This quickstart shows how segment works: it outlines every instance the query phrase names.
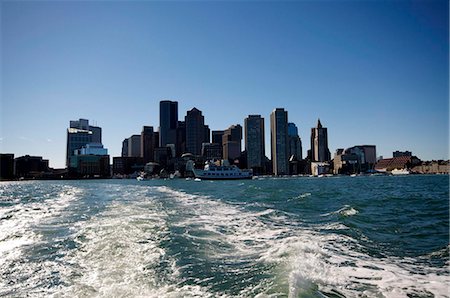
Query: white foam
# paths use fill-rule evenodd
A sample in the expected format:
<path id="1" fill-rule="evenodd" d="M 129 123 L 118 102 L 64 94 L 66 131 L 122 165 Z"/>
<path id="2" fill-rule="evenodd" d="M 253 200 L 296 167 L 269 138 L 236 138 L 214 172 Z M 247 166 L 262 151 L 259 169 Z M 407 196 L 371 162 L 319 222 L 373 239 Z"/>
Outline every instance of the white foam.
<path id="1" fill-rule="evenodd" d="M 348 205 L 343 205 L 345 206 L 339 209 L 339 210 L 323 214 L 320 216 L 324 217 L 337 214 L 344 216 L 351 216 L 355 215 L 359 213 L 359 211 Z"/>
<path id="2" fill-rule="evenodd" d="M 346 235 L 316 232 L 322 230 L 349 229 L 341 224 L 326 224 L 322 227 L 308 228 L 296 228 L 275 216 L 269 218 L 273 221 L 263 221 L 264 216 L 270 216 L 276 212 L 272 209 L 255 212 L 246 211 L 239 206 L 227 204 L 217 199 L 176 191 L 166 187 L 161 187 L 157 190 L 168 194 L 189 209 L 190 215 L 180 224 L 185 226 L 194 225 L 199 229 L 212 232 L 208 236 L 233 246 L 233 250 L 210 252 L 209 258 L 222 258 L 245 257 L 252 258 L 258 262 L 263 262 L 277 265 L 278 283 L 288 285 L 290 298 L 302 295 L 320 296 L 319 291 L 340 293 L 348 297 L 363 296 L 407 297 L 408 294 L 423 295 L 428 292 L 438 297 L 448 297 L 449 282 L 448 273 L 443 269 L 415 265 L 414 261 L 395 258 L 380 259 L 358 252 L 363 250 L 355 240 Z M 334 212 L 324 215 L 339 214 L 343 216 L 351 216 L 359 213 L 356 209 L 347 205 Z M 417 273 L 424 270 L 429 273 L 425 275 Z M 248 289 L 243 292 L 253 292 Z"/>

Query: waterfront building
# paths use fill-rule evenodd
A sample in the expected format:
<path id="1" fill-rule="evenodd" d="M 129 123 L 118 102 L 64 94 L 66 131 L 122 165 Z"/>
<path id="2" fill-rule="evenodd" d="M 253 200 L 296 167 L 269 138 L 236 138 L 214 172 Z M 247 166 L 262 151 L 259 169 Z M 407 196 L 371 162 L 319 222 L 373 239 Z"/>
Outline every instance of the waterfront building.
<path id="1" fill-rule="evenodd" d="M 301 160 L 302 158 L 302 144 L 300 136 L 299 138 L 298 130 L 297 126 L 293 123 L 288 123 L 288 154 L 289 158 L 290 158 L 294 156 L 296 160 Z"/>
<path id="2" fill-rule="evenodd" d="M 70 158 L 69 176 L 73 178 L 105 178 L 110 177 L 110 162 L 109 155 L 97 155 L 92 154 L 88 155 L 75 155 Z"/>
<path id="3" fill-rule="evenodd" d="M 265 154 L 265 140 L 264 119 L 259 115 L 250 115 L 244 120 L 245 142 L 245 147 L 247 155 L 247 167 L 253 169 L 255 174 L 259 174 L 264 172 Z"/>
<path id="4" fill-rule="evenodd" d="M 201 111 L 194 107 L 194 108 L 187 112 L 187 115 L 185 116 L 186 136 L 186 152 L 191 153 L 195 155 L 201 155 L 202 143 L 208 142 L 206 137 L 210 129 L 204 124 L 204 117 Z"/>
<path id="5" fill-rule="evenodd" d="M 323 127 L 319 119 L 316 127 L 311 129 L 311 161 L 320 162 L 325 162 L 331 160 L 330 152 L 328 148 L 328 141 L 327 128 Z"/>
<path id="6" fill-rule="evenodd" d="M 146 163 L 147 163 L 154 160 L 154 149 L 158 147 L 159 147 L 159 137 L 158 133 L 154 131 L 152 126 L 143 126 L 140 143 L 141 146 L 140 155 L 143 159 L 145 164 Z"/>
<path id="7" fill-rule="evenodd" d="M 215 143 L 203 143 L 202 146 L 202 154 L 201 154 L 207 161 L 210 160 L 221 160 L 223 157 L 223 149 L 221 144 Z"/>
<path id="8" fill-rule="evenodd" d="M 44 159 L 40 156 L 32 156 L 27 155 L 15 158 L 14 162 L 15 166 L 15 176 L 19 178 L 23 177 L 24 178 L 30 178 L 38 176 L 42 173 L 49 172 L 49 161 Z"/>
<path id="9" fill-rule="evenodd" d="M 134 173 L 137 173 L 144 170 L 145 162 L 144 164 L 144 159 L 141 157 L 113 157 L 113 174 L 116 175 L 130 175 Z"/>
<path id="10" fill-rule="evenodd" d="M 364 172 L 373 171 L 377 161 L 376 156 L 376 145 L 359 145 L 344 149 L 337 149 L 334 159 L 334 174 L 348 174 Z"/>
<path id="11" fill-rule="evenodd" d="M 157 147 L 159 148 L 155 148 L 155 154 L 154 158 L 155 162 L 159 164 L 161 168 L 165 168 L 169 165 L 169 161 L 173 158 L 172 153 L 172 149 L 169 147 Z"/>
<path id="12" fill-rule="evenodd" d="M 311 162 L 311 174 L 315 176 L 317 176 L 327 174 L 329 173 L 329 166 L 330 166 L 328 162 Z"/>
<path id="13" fill-rule="evenodd" d="M 70 161 L 70 157 L 74 155 L 74 151 L 80 148 L 89 143 L 95 142 L 96 143 L 102 143 L 101 137 L 102 138 L 101 128 L 96 126 L 89 125 L 89 121 L 86 119 L 78 119 L 80 120 L 70 121 L 69 127 L 67 131 L 67 136 L 66 159 L 66 165 L 69 166 Z"/>
<path id="14" fill-rule="evenodd" d="M 107 149 L 103 147 L 102 143 L 88 143 L 81 148 L 74 151 L 74 155 L 70 157 L 70 163 L 68 168 L 69 176 L 75 178 L 106 178 L 110 176 L 110 160 Z"/>
<path id="15" fill-rule="evenodd" d="M 411 157 L 412 156 L 412 152 L 408 151 L 400 151 L 396 150 L 398 151 L 393 152 L 393 157 L 401 157 L 406 156 L 409 157 L 407 156 Z"/>
<path id="16" fill-rule="evenodd" d="M 14 178 L 14 154 L 0 154 L 0 180 L 10 180 Z"/>
<path id="17" fill-rule="evenodd" d="M 128 157 L 141 157 L 141 136 L 139 135 L 133 135 L 129 138 L 128 139 Z"/>
<path id="18" fill-rule="evenodd" d="M 379 160 L 376 164 L 375 166 L 375 170 L 379 172 L 389 172 L 395 169 L 410 169 L 416 166 L 421 164 L 421 160 L 414 156 L 399 156 L 401 157 L 396 157 L 384 159 Z"/>
<path id="19" fill-rule="evenodd" d="M 431 161 L 423 162 L 422 164 L 415 166 L 411 169 L 411 172 L 415 173 L 424 174 L 446 174 L 448 175 L 450 171 L 450 163 L 447 159 L 447 161 L 441 160 L 437 160 L 439 161 Z"/>
<path id="20" fill-rule="evenodd" d="M 288 153 L 288 113 L 282 108 L 276 108 L 270 115 L 271 139 L 271 156 L 273 167 L 273 173 L 276 175 L 285 175 L 289 174 Z"/>
<path id="21" fill-rule="evenodd" d="M 159 139 L 159 146 L 164 147 L 168 144 L 177 144 L 177 136 L 178 114 L 178 101 L 173 101 L 165 100 L 160 102 L 160 116 Z"/>
<path id="22" fill-rule="evenodd" d="M 240 157 L 241 153 L 242 133 L 242 126 L 238 124 L 237 125 L 233 125 L 224 131 L 222 138 L 223 154 L 223 158 L 226 160 L 233 160 Z"/>

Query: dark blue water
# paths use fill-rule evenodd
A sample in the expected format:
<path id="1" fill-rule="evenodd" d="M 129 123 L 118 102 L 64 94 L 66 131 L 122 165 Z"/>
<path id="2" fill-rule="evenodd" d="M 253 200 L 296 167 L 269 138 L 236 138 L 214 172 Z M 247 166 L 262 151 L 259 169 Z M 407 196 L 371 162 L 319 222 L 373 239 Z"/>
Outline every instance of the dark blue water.
<path id="1" fill-rule="evenodd" d="M 125 180 L 9 182 L 0 184 L 0 296 L 155 297 L 449 297 L 449 176 L 413 176 L 393 176 L 261 179 L 247 181 Z"/>

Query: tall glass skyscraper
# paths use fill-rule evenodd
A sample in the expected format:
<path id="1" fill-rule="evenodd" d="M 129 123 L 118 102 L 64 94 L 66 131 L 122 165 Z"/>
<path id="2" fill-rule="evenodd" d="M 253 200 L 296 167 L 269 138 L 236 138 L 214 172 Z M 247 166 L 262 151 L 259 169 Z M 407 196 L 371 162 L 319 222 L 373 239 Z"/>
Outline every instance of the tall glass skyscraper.
<path id="1" fill-rule="evenodd" d="M 249 115 L 244 122 L 245 146 L 247 153 L 247 167 L 252 169 L 256 172 L 262 172 L 265 161 L 265 155 L 264 124 L 264 119 L 259 115 Z"/>
<path id="2" fill-rule="evenodd" d="M 271 155 L 273 167 L 273 171 L 275 175 L 285 175 L 289 174 L 288 151 L 288 113 L 282 108 L 277 108 L 272 112 L 270 116 L 271 134 Z"/>
<path id="3" fill-rule="evenodd" d="M 159 138 L 159 146 L 164 147 L 168 144 L 172 144 L 177 145 L 177 136 L 178 114 L 178 101 L 172 101 L 166 100 L 164 101 L 160 101 L 160 115 Z"/>

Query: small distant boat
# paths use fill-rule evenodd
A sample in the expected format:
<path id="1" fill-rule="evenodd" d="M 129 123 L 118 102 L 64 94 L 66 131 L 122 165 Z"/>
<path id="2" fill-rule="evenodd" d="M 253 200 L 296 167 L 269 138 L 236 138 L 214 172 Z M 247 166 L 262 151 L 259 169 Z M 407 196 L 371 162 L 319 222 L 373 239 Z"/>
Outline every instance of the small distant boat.
<path id="1" fill-rule="evenodd" d="M 356 177 L 358 175 L 356 174 L 351 174 L 350 177 Z"/>
<path id="2" fill-rule="evenodd" d="M 391 172 L 392 175 L 409 175 L 410 173 L 411 172 L 407 169 L 393 169 Z"/>
<path id="3" fill-rule="evenodd" d="M 206 162 L 203 170 L 194 169 L 193 171 L 196 178 L 214 180 L 229 180 L 246 179 L 250 179 L 254 176 L 252 170 L 240 170 L 237 166 L 233 165 L 229 165 L 225 166 L 221 165 L 217 165 L 211 162 Z"/>

